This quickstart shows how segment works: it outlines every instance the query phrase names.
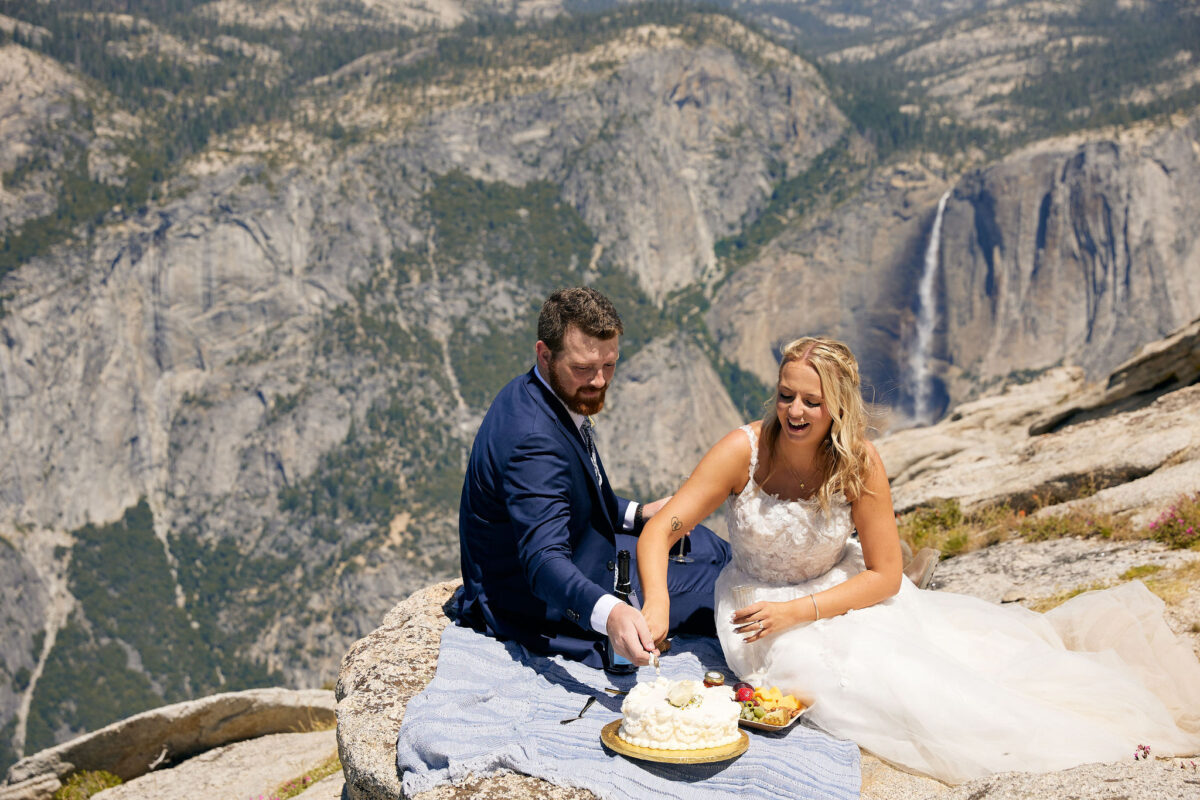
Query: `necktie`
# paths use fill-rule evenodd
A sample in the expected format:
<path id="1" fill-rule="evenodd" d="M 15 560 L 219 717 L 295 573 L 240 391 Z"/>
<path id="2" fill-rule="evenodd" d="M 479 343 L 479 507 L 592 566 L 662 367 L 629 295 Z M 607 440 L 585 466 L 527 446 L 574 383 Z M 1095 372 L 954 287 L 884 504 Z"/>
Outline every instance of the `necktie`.
<path id="1" fill-rule="evenodd" d="M 593 425 L 590 418 L 585 418 L 580 428 L 581 434 L 593 466 L 596 476 L 598 484 L 602 485 L 603 481 L 600 470 L 593 432 Z"/>

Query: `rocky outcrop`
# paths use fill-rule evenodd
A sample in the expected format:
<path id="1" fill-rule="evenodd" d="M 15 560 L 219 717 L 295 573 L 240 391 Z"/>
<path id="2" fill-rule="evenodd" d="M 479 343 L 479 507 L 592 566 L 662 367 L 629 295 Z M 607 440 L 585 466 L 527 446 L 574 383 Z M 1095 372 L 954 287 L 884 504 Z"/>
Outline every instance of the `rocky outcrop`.
<path id="1" fill-rule="evenodd" d="M 329 762 L 336 754 L 336 736 L 332 729 L 271 734 L 208 750 L 170 768 L 153 771 L 92 796 L 98 800 L 139 800 L 150 797 L 203 798 L 239 800 L 243 798 L 274 797 L 274 790 L 292 780 L 304 785 L 303 776 Z M 307 792 L 301 795 L 302 800 L 313 800 Z"/>
<path id="2" fill-rule="evenodd" d="M 1143 525 L 1183 493 L 1193 492 L 1200 483 L 1200 386 L 1195 385 L 1196 322 L 1167 338 L 1147 346 L 1140 355 L 1120 367 L 1099 387 L 1088 383 L 1082 368 L 1056 368 L 1027 383 L 1007 385 L 999 394 L 960 405 L 943 421 L 931 427 L 914 428 L 886 435 L 876 442 L 892 482 L 893 500 L 899 512 L 942 499 L 956 498 L 966 507 L 1006 503 L 1015 509 L 1050 514 L 1086 509 L 1128 516 L 1135 525 Z"/>
<path id="3" fill-rule="evenodd" d="M 17 45 L 0 45 L 0 172 L 6 185 L 0 185 L 0 234 L 16 227 L 29 218 L 45 215 L 54 210 L 56 185 L 51 167 L 54 160 L 61 162 L 64 149 L 71 145 L 73 136 L 83 137 L 82 127 L 74 116 L 72 106 L 82 100 L 85 94 L 82 83 L 51 59 Z M 28 37 L 32 32 L 27 25 L 16 29 Z M 46 138 L 53 140 L 55 146 L 46 148 Z"/>
<path id="4" fill-rule="evenodd" d="M 396 742 L 406 703 L 427 685 L 434 675 L 441 632 L 451 621 L 451 597 L 460 584 L 456 580 L 420 590 L 391 611 L 380 627 L 355 644 L 344 658 L 336 692 L 338 700 L 338 741 L 348 800 L 394 800 L 404 797 L 396 765 Z M 1096 764 L 1048 774 L 1009 773 L 972 781 L 955 787 L 895 769 L 864 752 L 862 794 L 863 800 L 963 800 L 1087 796 L 1120 781 L 1122 795 L 1130 800 L 1154 800 L 1192 795 L 1197 773 L 1187 771 L 1187 760 L 1174 759 L 1130 764 Z M 1102 571 L 1107 581 L 1111 565 L 1105 555 L 1108 544 L 1082 540 L 1071 552 L 1044 546 L 1034 549 L 1013 574 L 1032 581 L 1031 590 L 1094 584 Z M 449 800 L 463 796 L 495 798 L 545 798 L 549 800 L 585 800 L 594 796 L 589 792 L 558 786 L 520 774 L 506 773 L 494 776 L 465 776 L 460 783 L 428 791 L 413 800 Z M 940 566 L 937 580 L 956 590 L 972 594 L 978 572 L 994 567 L 995 559 L 981 566 L 974 563 L 982 554 L 971 553 Z M 1066 561 L 1081 565 L 1069 575 L 1061 568 Z M 1139 543 L 1143 551 L 1160 552 L 1162 546 Z M 1149 553 L 1129 556 L 1140 563 Z"/>
<path id="5" fill-rule="evenodd" d="M 459 24 L 467 16 L 465 7 L 472 4 L 451 0 L 387 0 L 365 3 L 357 9 L 346 11 L 325 7 L 319 3 L 302 0 L 278 0 L 260 5 L 239 0 L 217 0 L 204 5 L 201 13 L 227 25 L 245 25 L 258 28 L 284 28 L 297 29 L 314 25 L 332 25 L 356 28 L 365 24 L 386 25 L 402 25 L 414 28 L 440 27 L 447 28 Z"/>
<path id="6" fill-rule="evenodd" d="M 1053 506 L 1086 495 L 1087 507 L 1133 516 L 1136 524 L 1142 524 L 1182 493 L 1200 485 L 1200 415 L 1200 387 L 1190 387 L 1166 394 L 1147 407 L 1104 418 L 1085 421 L 1042 436 L 1029 436 L 1029 426 L 1046 409 L 1083 390 L 1085 384 L 1080 370 L 1057 369 L 1028 384 L 1010 386 L 1001 394 L 958 406 L 947 420 L 933 427 L 911 429 L 886 436 L 876 443 L 893 483 L 893 499 L 900 512 L 941 499 L 956 498 L 968 507 L 1006 502 L 1015 509 L 1053 514 Z"/>
<path id="7" fill-rule="evenodd" d="M 5 752 L 5 762 L 15 761 L 14 739 L 23 739 L 21 705 L 24 694 L 35 678 L 40 657 L 45 621 L 49 615 L 50 597 L 34 565 L 4 538 L 0 538 L 0 605 L 6 616 L 5 624 L 0 629 L 0 709 L 0 718 L 10 720 L 0 740 L 0 752 Z"/>
<path id="8" fill-rule="evenodd" d="M 350 800 L 389 800 L 402 796 L 396 761 L 396 741 L 407 702 L 426 687 L 435 673 L 441 633 L 452 617 L 451 598 L 462 582 L 457 580 L 438 584 L 419 591 L 390 611 L 379 627 L 353 645 L 344 657 L 335 690 L 338 706 L 338 746 Z"/>
<path id="9" fill-rule="evenodd" d="M 147 711 L 23 759 L 9 769 L 0 793 L 2 800 L 47 800 L 67 776 L 74 772 L 104 770 L 128 781 L 153 770 L 230 743 L 280 733 L 327 728 L 334 720 L 334 699 L 330 692 L 317 690 L 260 689 L 216 695 Z"/>
<path id="10" fill-rule="evenodd" d="M 1051 432 L 1071 424 L 1146 405 L 1166 393 L 1196 383 L 1200 378 L 1200 319 L 1164 339 L 1147 344 L 1133 357 L 1116 369 L 1102 385 L 1094 387 L 1081 397 L 1073 398 L 1040 416 L 1030 427 L 1030 433 L 1034 435 Z"/>

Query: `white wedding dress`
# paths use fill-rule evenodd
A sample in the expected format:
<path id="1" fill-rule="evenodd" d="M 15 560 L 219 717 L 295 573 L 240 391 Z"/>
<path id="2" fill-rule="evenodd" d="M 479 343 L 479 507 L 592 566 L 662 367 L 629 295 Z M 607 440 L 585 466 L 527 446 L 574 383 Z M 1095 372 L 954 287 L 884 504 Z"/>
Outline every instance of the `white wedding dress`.
<path id="1" fill-rule="evenodd" d="M 1018 606 L 1000 606 L 966 595 L 920 590 L 905 577 L 897 595 L 875 606 L 792 628 L 748 645 L 733 629 L 734 587 L 749 586 L 755 600 L 787 601 L 832 587 L 865 569 L 844 497 L 825 515 L 817 501 L 782 501 L 759 489 L 752 478 L 757 465 L 757 437 L 746 427 L 752 445 L 751 477 L 744 490 L 729 501 L 728 518 L 732 556 L 715 587 L 717 632 L 729 666 L 740 678 L 755 685 L 776 686 L 813 704 L 807 719 L 834 735 L 853 741 L 883 759 L 952 784 L 1001 771 L 1052 771 L 1085 763 L 1133 759 L 1136 746 L 1146 744 L 1156 756 L 1200 753 L 1200 661 L 1170 631 L 1162 617 L 1163 603 L 1139 582 L 1077 596 L 1044 615 Z"/>

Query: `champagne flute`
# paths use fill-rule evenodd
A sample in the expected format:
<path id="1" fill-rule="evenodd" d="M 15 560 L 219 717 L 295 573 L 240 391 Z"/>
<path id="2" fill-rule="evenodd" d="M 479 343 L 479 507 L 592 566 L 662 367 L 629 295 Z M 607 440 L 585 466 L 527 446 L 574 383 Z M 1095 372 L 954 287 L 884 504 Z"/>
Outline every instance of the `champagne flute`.
<path id="1" fill-rule="evenodd" d="M 673 562 L 682 564 L 693 563 L 694 559 L 685 554 L 685 547 L 684 543 L 689 532 L 684 533 L 680 538 L 678 542 L 678 551 L 669 555 L 669 560 Z M 682 526 L 680 520 L 676 517 L 672 517 L 670 522 L 672 531 L 678 531 Z"/>
<path id="2" fill-rule="evenodd" d="M 684 537 L 680 537 L 678 551 L 669 556 L 670 560 L 676 563 L 693 563 L 694 559 L 684 554 Z"/>
<path id="3" fill-rule="evenodd" d="M 669 560 L 673 562 L 682 564 L 693 563 L 694 559 L 689 556 L 685 555 L 684 543 L 687 537 L 686 533 L 680 537 L 678 544 L 678 552 L 670 554 Z M 672 518 L 672 529 L 677 531 L 680 526 L 677 518 Z"/>

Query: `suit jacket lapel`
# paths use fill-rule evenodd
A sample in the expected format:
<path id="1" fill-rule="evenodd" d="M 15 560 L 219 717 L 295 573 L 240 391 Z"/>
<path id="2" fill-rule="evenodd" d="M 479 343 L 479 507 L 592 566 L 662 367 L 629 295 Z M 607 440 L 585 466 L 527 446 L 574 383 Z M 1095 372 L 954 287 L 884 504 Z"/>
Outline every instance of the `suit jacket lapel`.
<path id="1" fill-rule="evenodd" d="M 584 467 L 593 487 L 596 488 L 600 503 L 614 531 L 618 530 L 614 516 L 616 505 L 615 498 L 598 452 L 597 461 L 601 473 L 604 477 L 604 487 L 598 484 L 592 462 L 580 433 L 564 404 L 547 388 L 535 373 L 537 367 L 533 367 L 528 374 L 530 393 L 557 422 L 567 439 L 572 443 L 575 452 Z"/>

